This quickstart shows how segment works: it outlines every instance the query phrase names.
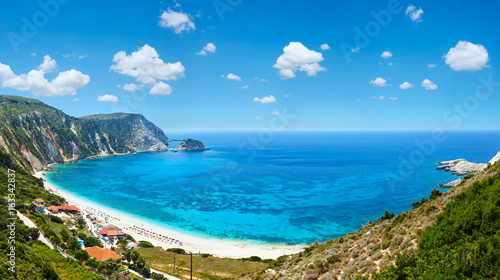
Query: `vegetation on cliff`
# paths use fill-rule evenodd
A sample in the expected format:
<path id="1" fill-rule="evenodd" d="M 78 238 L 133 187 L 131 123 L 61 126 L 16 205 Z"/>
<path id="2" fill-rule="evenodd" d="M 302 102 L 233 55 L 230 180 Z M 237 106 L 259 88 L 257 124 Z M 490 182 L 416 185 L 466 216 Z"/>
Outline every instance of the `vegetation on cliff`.
<path id="1" fill-rule="evenodd" d="M 168 139 L 160 128 L 151 123 L 141 115 L 135 114 L 125 114 L 99 115 L 80 118 L 72 117 L 35 99 L 31 99 L 14 96 L 0 96 L 0 148 L 13 157 L 15 161 L 28 170 L 34 169 L 39 170 L 51 163 L 59 163 L 86 158 L 91 156 L 154 150 L 166 150 L 168 145 Z"/>

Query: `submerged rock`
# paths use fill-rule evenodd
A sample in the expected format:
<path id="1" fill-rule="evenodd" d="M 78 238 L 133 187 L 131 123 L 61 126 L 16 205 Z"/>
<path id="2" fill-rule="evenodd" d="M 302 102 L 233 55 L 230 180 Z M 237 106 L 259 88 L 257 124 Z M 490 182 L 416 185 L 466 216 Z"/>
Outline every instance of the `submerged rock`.
<path id="1" fill-rule="evenodd" d="M 210 150 L 209 148 L 204 145 L 201 141 L 189 138 L 175 148 L 174 151 L 189 151 L 206 150 Z"/>

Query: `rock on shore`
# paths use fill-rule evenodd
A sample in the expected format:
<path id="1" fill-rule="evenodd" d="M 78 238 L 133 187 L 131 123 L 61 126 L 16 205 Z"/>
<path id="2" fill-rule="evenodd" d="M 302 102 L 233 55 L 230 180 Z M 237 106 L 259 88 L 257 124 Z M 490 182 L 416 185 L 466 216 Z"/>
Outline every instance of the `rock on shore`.
<path id="1" fill-rule="evenodd" d="M 475 173 L 481 171 L 486 168 L 486 164 L 480 163 L 479 164 L 470 162 L 465 159 L 458 159 L 456 160 L 455 160 L 439 162 L 437 164 L 441 165 L 436 168 L 436 169 L 441 170 L 443 170 L 451 172 L 456 175 L 460 176 L 462 175 L 466 175 L 470 173 Z"/>
<path id="2" fill-rule="evenodd" d="M 458 185 L 462 182 L 462 179 L 460 178 L 458 179 L 457 179 L 446 184 L 439 184 L 440 187 L 445 188 L 449 188 L 454 187 Z"/>

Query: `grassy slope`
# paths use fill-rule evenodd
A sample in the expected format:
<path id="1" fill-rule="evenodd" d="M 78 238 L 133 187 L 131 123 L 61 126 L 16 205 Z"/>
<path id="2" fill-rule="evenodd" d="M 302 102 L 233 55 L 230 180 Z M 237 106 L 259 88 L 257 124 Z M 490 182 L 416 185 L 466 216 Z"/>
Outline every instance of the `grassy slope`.
<path id="1" fill-rule="evenodd" d="M 218 258 L 210 256 L 205 258 L 199 255 L 195 255 L 193 258 L 193 276 L 200 279 L 215 279 L 234 278 L 246 273 L 258 271 L 267 267 L 267 264 L 260 262 L 254 262 L 223 258 Z M 152 268 L 165 273 L 172 274 L 173 270 L 173 253 L 167 251 L 161 248 L 155 247 L 157 248 L 139 248 L 138 251 L 142 256 L 144 256 L 149 266 Z M 176 255 L 176 266 L 179 268 L 178 273 L 182 276 L 186 277 L 189 276 L 190 260 L 190 255 Z"/>

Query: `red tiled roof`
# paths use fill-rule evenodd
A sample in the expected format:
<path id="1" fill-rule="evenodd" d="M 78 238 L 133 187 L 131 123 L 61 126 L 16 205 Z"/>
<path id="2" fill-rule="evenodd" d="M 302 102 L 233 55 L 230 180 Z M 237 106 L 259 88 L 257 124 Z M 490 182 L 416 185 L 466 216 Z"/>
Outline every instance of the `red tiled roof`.
<path id="1" fill-rule="evenodd" d="M 101 248 L 97 246 L 96 246 L 89 248 L 85 249 L 89 255 L 89 256 L 94 258 L 100 261 L 104 261 L 110 258 L 117 260 L 117 259 L 121 259 L 121 255 L 120 257 L 115 251 L 108 249 Z"/>
<path id="2" fill-rule="evenodd" d="M 80 211 L 80 209 L 75 206 L 58 206 L 58 209 L 61 210 L 77 211 Z"/>
<path id="3" fill-rule="evenodd" d="M 52 212 L 58 212 L 59 210 L 60 209 L 56 206 L 50 206 L 46 208 L 48 210 Z"/>
<path id="4" fill-rule="evenodd" d="M 115 230 L 120 229 L 118 227 L 114 226 L 112 227 L 105 227 L 104 230 Z"/>
<path id="5" fill-rule="evenodd" d="M 99 234 L 103 235 L 107 235 L 107 231 L 105 230 L 99 230 Z"/>

